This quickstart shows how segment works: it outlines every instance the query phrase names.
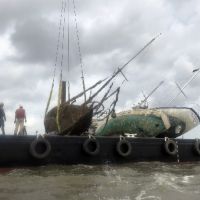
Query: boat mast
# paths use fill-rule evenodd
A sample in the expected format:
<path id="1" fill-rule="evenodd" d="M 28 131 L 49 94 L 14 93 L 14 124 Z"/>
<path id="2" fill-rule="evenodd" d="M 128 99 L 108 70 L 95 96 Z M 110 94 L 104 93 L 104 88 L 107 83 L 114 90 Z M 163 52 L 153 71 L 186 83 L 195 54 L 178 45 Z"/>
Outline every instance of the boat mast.
<path id="1" fill-rule="evenodd" d="M 179 89 L 180 91 L 176 96 L 169 101 L 168 105 L 172 104 L 179 95 L 183 93 L 181 92 L 188 86 L 190 82 L 196 78 L 196 77 L 200 72 L 200 68 L 193 70 L 193 74 L 194 73 L 190 79 L 184 84 L 182 88 Z"/>
<path id="2" fill-rule="evenodd" d="M 62 81 L 62 85 L 61 90 L 62 88 L 61 95 L 61 105 L 63 105 L 66 101 L 66 81 Z"/>
<path id="3" fill-rule="evenodd" d="M 160 87 L 164 82 L 165 81 L 161 81 L 148 95 L 143 99 L 145 100 L 143 100 L 138 104 L 140 108 L 141 107 L 147 107 L 144 105 L 148 105 L 147 102 L 148 104 L 147 100 L 150 98 L 148 97 L 151 97 L 154 92 L 159 88 L 160 88 Z"/>
<path id="4" fill-rule="evenodd" d="M 97 90 L 96 93 L 95 93 L 88 99 L 87 100 L 84 104 L 87 104 L 91 102 L 94 98 L 95 97 L 111 82 L 119 73 L 122 73 L 122 70 L 130 63 L 138 56 L 149 46 L 161 35 L 161 33 L 152 39 L 144 46 L 130 59 L 124 64 L 120 67 L 117 68 L 117 69 L 112 75 L 100 88 L 100 89 Z"/>

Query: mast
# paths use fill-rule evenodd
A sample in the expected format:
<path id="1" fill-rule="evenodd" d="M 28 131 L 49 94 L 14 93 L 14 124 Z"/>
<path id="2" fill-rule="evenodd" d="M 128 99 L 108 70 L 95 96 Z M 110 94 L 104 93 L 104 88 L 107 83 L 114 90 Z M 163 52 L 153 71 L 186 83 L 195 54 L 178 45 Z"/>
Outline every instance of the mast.
<path id="1" fill-rule="evenodd" d="M 61 105 L 65 103 L 66 101 L 66 81 L 62 81 L 62 85 L 61 98 Z"/>
<path id="2" fill-rule="evenodd" d="M 161 33 L 152 39 L 141 49 L 130 59 L 125 64 L 120 67 L 118 67 L 116 72 L 114 72 L 112 76 L 103 84 L 99 90 L 97 90 L 97 92 L 90 97 L 84 104 L 87 104 L 92 101 L 92 99 L 98 95 L 110 82 L 120 73 L 122 74 L 122 70 L 132 61 L 139 55 L 149 46 L 161 35 Z"/>
<path id="3" fill-rule="evenodd" d="M 161 81 L 148 95 L 148 96 L 145 97 L 144 100 L 142 100 L 139 104 L 139 106 L 141 106 L 146 103 L 150 96 L 152 96 L 152 95 L 164 82 L 165 81 Z"/>
<path id="4" fill-rule="evenodd" d="M 192 80 L 196 78 L 196 77 L 200 72 L 200 68 L 193 70 L 193 74 L 194 73 L 190 79 L 184 84 L 182 88 L 179 89 L 180 91 L 175 97 L 170 100 L 168 104 L 170 105 L 173 101 L 174 102 L 175 99 L 181 94 L 182 94 L 182 92 L 189 84 Z"/>

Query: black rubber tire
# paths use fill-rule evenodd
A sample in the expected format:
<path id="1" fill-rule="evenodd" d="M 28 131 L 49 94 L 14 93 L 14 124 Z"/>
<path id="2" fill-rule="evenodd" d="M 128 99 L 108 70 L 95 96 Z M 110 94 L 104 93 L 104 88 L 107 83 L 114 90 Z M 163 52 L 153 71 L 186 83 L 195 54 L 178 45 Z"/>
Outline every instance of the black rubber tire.
<path id="1" fill-rule="evenodd" d="M 194 149 L 196 154 L 200 156 L 200 141 L 197 139 L 194 144 Z"/>
<path id="2" fill-rule="evenodd" d="M 100 145 L 99 142 L 95 139 L 90 138 L 90 139 L 85 140 L 85 142 L 83 144 L 83 149 L 85 152 L 86 153 L 89 155 L 90 155 L 94 156 L 99 154 L 100 149 Z"/>
<path id="3" fill-rule="evenodd" d="M 132 147 L 129 141 L 125 140 L 120 140 L 117 144 L 116 149 L 119 155 L 123 157 L 125 157 L 129 156 L 132 152 Z"/>
<path id="4" fill-rule="evenodd" d="M 43 159 L 45 158 L 50 154 L 51 150 L 51 146 L 49 142 L 45 139 L 37 139 L 33 141 L 30 146 L 30 153 L 34 158 L 39 159 Z M 40 149 L 38 150 L 41 150 L 41 146 L 42 147 L 42 151 L 39 152 L 39 151 L 37 150 L 39 146 Z"/>
<path id="5" fill-rule="evenodd" d="M 174 140 L 170 140 L 170 139 L 166 141 L 164 145 L 165 150 L 167 154 L 173 156 L 177 155 L 177 153 L 178 151 L 176 142 Z"/>

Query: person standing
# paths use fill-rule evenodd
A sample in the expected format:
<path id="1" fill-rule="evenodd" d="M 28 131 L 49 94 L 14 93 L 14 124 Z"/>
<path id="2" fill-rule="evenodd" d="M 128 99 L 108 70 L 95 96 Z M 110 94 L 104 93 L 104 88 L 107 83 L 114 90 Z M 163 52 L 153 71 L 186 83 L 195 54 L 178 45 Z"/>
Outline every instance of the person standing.
<path id="1" fill-rule="evenodd" d="M 22 108 L 24 107 L 20 105 L 18 109 L 15 112 L 15 122 L 14 120 L 15 126 L 14 135 L 24 135 L 24 131 L 25 127 L 24 126 L 24 122 L 26 122 L 26 113 L 24 108 Z"/>
<path id="2" fill-rule="evenodd" d="M 3 135 L 5 135 L 4 125 L 4 121 L 6 121 L 6 116 L 5 115 L 4 108 L 3 110 L 4 104 L 2 103 L 0 103 L 0 125 L 2 132 Z"/>

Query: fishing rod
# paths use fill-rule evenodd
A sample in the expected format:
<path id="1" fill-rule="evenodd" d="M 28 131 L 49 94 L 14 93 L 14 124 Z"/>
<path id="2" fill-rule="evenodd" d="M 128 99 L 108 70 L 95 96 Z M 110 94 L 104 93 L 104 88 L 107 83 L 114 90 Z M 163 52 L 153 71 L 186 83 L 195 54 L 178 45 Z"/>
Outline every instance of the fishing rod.
<path id="1" fill-rule="evenodd" d="M 200 68 L 193 70 L 193 73 L 196 73 L 192 75 L 192 77 L 184 84 L 182 88 L 180 88 L 180 92 L 173 98 L 169 101 L 168 105 L 169 105 L 173 102 L 174 102 L 175 99 L 181 94 L 182 94 L 182 91 L 188 86 L 191 81 L 195 79 L 195 77 L 199 74 L 200 70 Z"/>

